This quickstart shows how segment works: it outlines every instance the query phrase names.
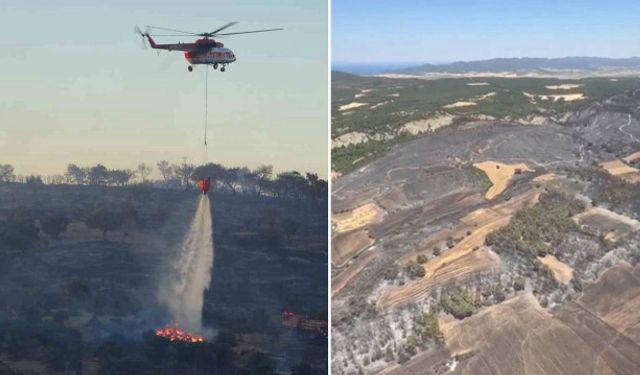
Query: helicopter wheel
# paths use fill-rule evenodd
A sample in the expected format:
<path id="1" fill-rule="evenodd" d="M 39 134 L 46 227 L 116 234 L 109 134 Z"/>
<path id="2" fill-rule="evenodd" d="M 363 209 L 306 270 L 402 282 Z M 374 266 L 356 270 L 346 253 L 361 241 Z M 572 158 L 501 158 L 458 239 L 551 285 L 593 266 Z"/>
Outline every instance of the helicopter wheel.
<path id="1" fill-rule="evenodd" d="M 218 66 L 217 62 L 216 64 L 213 64 L 214 71 L 215 70 L 217 70 Z"/>
<path id="2" fill-rule="evenodd" d="M 191 72 L 193 71 L 193 66 L 189 65 L 188 67 L 188 71 Z"/>
<path id="3" fill-rule="evenodd" d="M 221 72 L 225 72 L 226 70 L 225 66 L 224 68 L 223 66 L 220 70 Z"/>

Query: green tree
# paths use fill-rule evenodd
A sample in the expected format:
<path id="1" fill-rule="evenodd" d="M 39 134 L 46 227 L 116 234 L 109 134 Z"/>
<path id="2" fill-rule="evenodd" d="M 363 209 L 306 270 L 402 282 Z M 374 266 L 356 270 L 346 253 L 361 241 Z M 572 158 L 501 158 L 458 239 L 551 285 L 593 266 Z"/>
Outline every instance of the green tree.
<path id="1" fill-rule="evenodd" d="M 477 311 L 476 301 L 474 299 L 472 295 L 460 289 L 453 289 L 442 294 L 440 303 L 443 309 L 448 313 L 452 315 L 457 319 L 463 319 L 472 315 Z"/>
<path id="2" fill-rule="evenodd" d="M 405 268 L 405 269 L 407 273 L 412 279 L 417 278 L 421 278 L 425 276 L 427 274 L 424 268 L 425 267 L 420 264 L 410 261 Z"/>

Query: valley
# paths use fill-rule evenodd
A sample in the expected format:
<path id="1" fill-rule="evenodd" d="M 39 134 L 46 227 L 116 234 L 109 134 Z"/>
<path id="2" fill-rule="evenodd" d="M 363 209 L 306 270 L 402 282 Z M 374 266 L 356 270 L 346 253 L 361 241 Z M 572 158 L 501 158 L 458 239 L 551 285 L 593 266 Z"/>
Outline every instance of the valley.
<path id="1" fill-rule="evenodd" d="M 334 154 L 332 265 L 332 369 L 335 374 L 552 374 L 634 374 L 640 370 L 640 343 L 636 305 L 640 290 L 637 282 L 640 256 L 640 188 L 636 162 L 640 146 L 640 79 L 593 77 L 577 79 L 492 77 L 426 80 L 422 79 L 353 76 L 334 72 L 333 124 Z M 361 134 L 346 146 L 335 141 L 354 132 Z M 367 105 L 341 107 L 353 102 Z"/>

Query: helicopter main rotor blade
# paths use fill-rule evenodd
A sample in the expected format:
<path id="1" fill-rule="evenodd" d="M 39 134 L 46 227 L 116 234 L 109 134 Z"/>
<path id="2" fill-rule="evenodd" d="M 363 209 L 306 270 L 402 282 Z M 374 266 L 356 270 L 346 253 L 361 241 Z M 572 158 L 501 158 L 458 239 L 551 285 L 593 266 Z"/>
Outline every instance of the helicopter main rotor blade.
<path id="1" fill-rule="evenodd" d="M 258 30 L 241 32 L 227 33 L 217 34 L 213 34 L 213 36 L 224 36 L 241 34 L 256 33 L 285 30 L 283 29 L 285 28 L 273 28 L 275 29 L 270 29 Z"/>
<path id="2" fill-rule="evenodd" d="M 168 37 L 182 37 L 187 36 L 184 34 L 147 34 L 151 36 Z"/>
<path id="3" fill-rule="evenodd" d="M 223 30 L 236 24 L 238 23 L 236 22 L 229 22 L 223 26 L 209 33 L 205 33 L 205 34 L 210 35 L 215 35 L 219 32 Z"/>
<path id="4" fill-rule="evenodd" d="M 201 34 L 196 33 L 179 30 L 168 28 L 151 26 L 147 25 L 146 27 L 152 29 L 162 30 L 176 32 L 184 34 L 194 35 L 195 36 L 199 35 Z"/>

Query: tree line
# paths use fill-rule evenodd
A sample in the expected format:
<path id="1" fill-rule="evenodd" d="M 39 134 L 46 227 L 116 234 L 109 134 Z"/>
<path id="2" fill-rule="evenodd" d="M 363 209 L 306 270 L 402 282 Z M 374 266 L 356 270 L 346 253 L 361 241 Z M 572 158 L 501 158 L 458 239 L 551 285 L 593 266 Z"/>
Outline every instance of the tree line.
<path id="1" fill-rule="evenodd" d="M 327 181 L 320 178 L 314 173 L 308 173 L 302 174 L 296 171 L 274 173 L 272 165 L 261 165 L 253 169 L 246 167 L 226 167 L 220 164 L 212 163 L 198 166 L 186 162 L 174 164 L 162 159 L 155 166 L 160 175 L 160 179 L 149 179 L 153 171 L 153 167 L 144 163 L 139 164 L 135 169 L 111 169 L 102 164 L 98 164 L 94 166 L 79 166 L 75 164 L 69 164 L 64 174 L 44 176 L 38 175 L 30 175 L 26 176 L 16 175 L 14 167 L 9 164 L 0 164 L 0 183 L 7 182 L 13 182 L 31 184 L 65 184 L 107 186 L 126 186 L 136 184 L 149 184 L 157 187 L 179 189 L 190 189 L 200 179 L 210 178 L 213 190 L 224 191 L 234 193 L 249 193 L 258 196 L 267 196 L 297 199 L 305 198 L 320 199 L 327 199 L 328 193 L 328 186 Z"/>

